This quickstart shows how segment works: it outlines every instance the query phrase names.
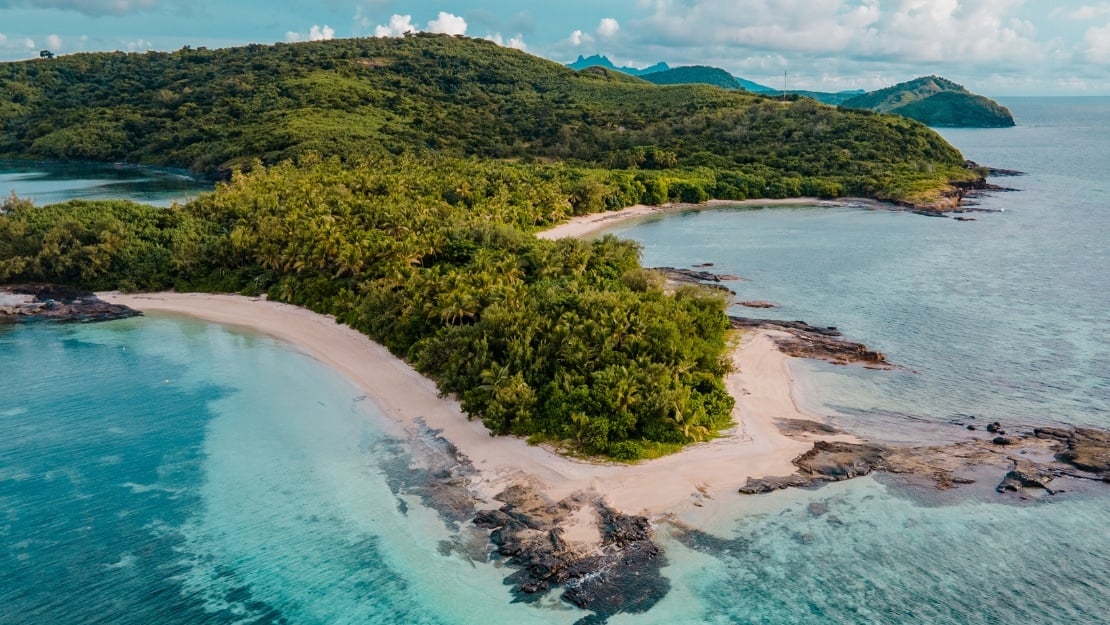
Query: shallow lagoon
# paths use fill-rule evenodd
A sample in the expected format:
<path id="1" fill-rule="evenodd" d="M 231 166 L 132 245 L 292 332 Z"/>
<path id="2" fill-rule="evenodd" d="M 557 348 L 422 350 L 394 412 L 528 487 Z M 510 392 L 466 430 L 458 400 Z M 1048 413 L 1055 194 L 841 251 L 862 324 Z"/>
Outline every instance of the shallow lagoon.
<path id="1" fill-rule="evenodd" d="M 21 198 L 29 199 L 37 205 L 46 205 L 74 199 L 98 200 L 115 199 L 128 199 L 136 202 L 160 206 L 168 206 L 175 202 L 183 203 L 213 189 L 213 183 L 193 176 L 185 171 L 146 167 L 124 164 L 71 163 L 11 161 L 0 160 L 0 194 L 7 195 L 13 192 Z"/>

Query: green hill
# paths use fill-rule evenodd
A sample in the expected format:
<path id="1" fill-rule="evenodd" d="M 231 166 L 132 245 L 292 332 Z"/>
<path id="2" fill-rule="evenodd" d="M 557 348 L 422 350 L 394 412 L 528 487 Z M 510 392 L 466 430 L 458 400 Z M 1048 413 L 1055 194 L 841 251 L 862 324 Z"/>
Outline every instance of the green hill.
<path id="1" fill-rule="evenodd" d="M 731 90 L 743 90 L 741 84 L 734 76 L 722 69 L 708 66 L 683 66 L 641 75 L 643 79 L 654 84 L 661 85 L 690 84 L 705 84 Z"/>
<path id="2" fill-rule="evenodd" d="M 937 76 L 919 78 L 887 88 L 867 93 L 842 102 L 841 106 L 847 108 L 864 109 L 901 115 L 932 126 L 973 127 L 1007 127 L 1015 125 L 1012 115 L 1007 108 L 984 96 L 973 94 L 961 85 Z"/>
<path id="3" fill-rule="evenodd" d="M 0 65 L 0 139 L 0 157 L 22 159 L 80 159 L 184 167 L 197 172 L 222 175 L 257 158 L 266 164 L 317 153 L 352 161 L 369 155 L 430 154 L 492 158 L 567 160 L 595 167 L 646 170 L 704 170 L 700 180 L 733 179 L 704 191 L 719 197 L 814 194 L 913 199 L 941 191 L 950 179 L 968 178 L 961 155 L 934 132 L 908 121 L 837 110 L 804 102 L 784 102 L 703 85 L 659 86 L 597 66 L 581 72 L 482 40 L 422 34 L 395 39 L 369 38 L 211 50 L 186 48 L 172 53 L 92 53 Z"/>

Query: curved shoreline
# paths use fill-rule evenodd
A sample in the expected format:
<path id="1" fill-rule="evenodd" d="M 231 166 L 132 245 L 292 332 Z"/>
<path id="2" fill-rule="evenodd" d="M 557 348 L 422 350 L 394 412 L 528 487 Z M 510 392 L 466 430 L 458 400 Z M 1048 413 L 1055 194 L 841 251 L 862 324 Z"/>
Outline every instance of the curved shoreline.
<path id="1" fill-rule="evenodd" d="M 726 207 L 814 206 L 831 205 L 842 205 L 846 200 L 824 200 L 814 197 L 799 197 L 782 199 L 720 200 L 713 199 L 701 204 L 674 203 L 655 206 L 640 204 L 617 210 L 576 216 L 567 221 L 536 233 L 538 238 L 551 240 L 570 237 L 579 238 L 590 236 L 602 230 L 634 219 L 657 215 L 662 215 L 691 210 L 703 210 Z"/>
<path id="2" fill-rule="evenodd" d="M 733 414 L 737 425 L 712 441 L 691 445 L 676 454 L 632 465 L 594 463 L 569 458 L 513 437 L 492 437 L 481 422 L 468 420 L 455 399 L 440 397 L 434 383 L 361 333 L 335 322 L 333 318 L 294 306 L 236 295 L 161 293 L 129 295 L 111 292 L 97 294 L 107 302 L 127 305 L 145 312 L 177 314 L 269 335 L 297 347 L 311 357 L 344 374 L 376 404 L 385 417 L 410 432 L 416 432 L 420 422 L 438 431 L 470 459 L 479 474 L 471 484 L 479 497 L 487 501 L 513 483 L 530 482 L 554 501 L 578 492 L 599 495 L 613 507 L 626 513 L 656 516 L 706 505 L 706 501 L 736 495 L 749 478 L 793 473 L 792 460 L 810 448 L 811 442 L 788 438 L 775 426 L 775 419 L 814 419 L 795 405 L 786 355 L 777 349 L 768 331 L 747 332 L 732 356 L 734 368 L 724 382 L 737 401 Z"/>

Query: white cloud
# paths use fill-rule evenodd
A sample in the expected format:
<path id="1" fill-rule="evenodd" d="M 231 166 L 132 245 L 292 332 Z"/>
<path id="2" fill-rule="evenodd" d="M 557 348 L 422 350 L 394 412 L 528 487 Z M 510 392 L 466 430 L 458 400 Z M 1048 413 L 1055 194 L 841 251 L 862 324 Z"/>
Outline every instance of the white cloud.
<path id="1" fill-rule="evenodd" d="M 0 47 L 6 46 L 7 44 L 7 37 L 4 33 L 0 33 Z"/>
<path id="2" fill-rule="evenodd" d="M 524 40 L 523 35 L 519 33 L 506 41 L 500 32 L 486 35 L 485 39 L 492 41 L 498 45 L 523 51 L 527 51 L 528 47 Z"/>
<path id="3" fill-rule="evenodd" d="M 573 46 L 578 47 L 584 45 L 589 45 L 593 43 L 593 37 L 580 30 L 574 30 L 569 37 L 569 41 Z"/>
<path id="4" fill-rule="evenodd" d="M 307 34 L 295 31 L 286 31 L 285 36 L 286 42 L 293 43 L 304 41 L 320 41 L 333 39 L 335 35 L 335 30 L 327 24 L 322 26 L 316 25 L 311 26 Z"/>
<path id="5" fill-rule="evenodd" d="M 857 60 L 942 63 L 1003 63 L 1015 66 L 1039 60 L 1047 51 L 1036 39 L 1032 24 L 1016 16 L 1023 0 L 779 0 L 704 0 L 693 5 L 683 0 L 656 0 L 640 4 L 648 13 L 636 30 L 639 41 L 652 41 L 669 48 L 702 49 L 715 46 L 731 48 L 734 54 L 777 52 L 792 55 L 824 55 Z"/>
<path id="6" fill-rule="evenodd" d="M 1084 38 L 1083 53 L 1084 58 L 1090 62 L 1103 64 L 1110 63 L 1110 23 L 1100 27 L 1093 27 L 1087 30 Z"/>
<path id="7" fill-rule="evenodd" d="M 309 37 L 310 41 L 320 41 L 333 39 L 335 35 L 335 30 L 326 24 L 322 27 L 314 24 L 310 29 Z"/>
<path id="8" fill-rule="evenodd" d="M 37 47 L 34 40 L 30 38 L 23 38 L 22 43 L 23 47 L 29 49 L 34 49 Z"/>
<path id="9" fill-rule="evenodd" d="M 617 34 L 620 29 L 620 26 L 617 20 L 613 18 L 603 18 L 600 20 L 596 33 L 603 38 L 610 38 Z"/>
<path id="10" fill-rule="evenodd" d="M 407 32 L 414 32 L 418 30 L 411 22 L 412 15 L 405 15 L 393 14 L 388 25 L 379 25 L 374 29 L 374 37 L 398 37 L 402 36 Z"/>
<path id="11" fill-rule="evenodd" d="M 467 24 L 464 18 L 457 16 L 453 14 L 440 11 L 437 18 L 428 22 L 427 29 L 429 32 L 453 35 L 465 35 L 467 28 Z"/>
<path id="12" fill-rule="evenodd" d="M 55 51 L 60 49 L 64 47 L 62 38 L 56 34 L 49 34 L 46 39 L 46 44 L 47 48 Z"/>

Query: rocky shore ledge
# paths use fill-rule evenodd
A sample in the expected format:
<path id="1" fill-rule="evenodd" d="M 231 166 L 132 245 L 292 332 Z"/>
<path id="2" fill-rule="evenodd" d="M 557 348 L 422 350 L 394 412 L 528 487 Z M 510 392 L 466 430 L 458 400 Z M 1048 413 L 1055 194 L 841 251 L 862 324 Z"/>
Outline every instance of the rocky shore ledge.
<path id="1" fill-rule="evenodd" d="M 39 321 L 68 322 L 96 322 L 127 318 L 141 315 L 141 312 L 122 305 L 109 303 L 102 300 L 93 293 L 65 286 L 36 284 L 0 286 L 0 324 Z"/>
<path id="2" fill-rule="evenodd" d="M 1021 496 L 1029 495 L 1028 489 L 1038 489 L 1050 495 L 1060 492 L 1053 483 L 1059 477 L 1110 483 L 1110 432 L 1091 428 L 1037 428 L 1030 432 L 1008 435 L 999 428 L 1002 435 L 941 446 L 907 447 L 860 443 L 816 441 L 812 448 L 792 461 L 798 469 L 793 475 L 750 479 L 739 491 L 743 494 L 759 494 L 790 487 L 801 487 L 849 479 L 877 471 L 925 477 L 941 490 L 975 482 L 977 471 L 983 468 L 996 468 L 1001 478 L 995 490 L 1000 493 L 1015 493 Z"/>

